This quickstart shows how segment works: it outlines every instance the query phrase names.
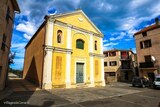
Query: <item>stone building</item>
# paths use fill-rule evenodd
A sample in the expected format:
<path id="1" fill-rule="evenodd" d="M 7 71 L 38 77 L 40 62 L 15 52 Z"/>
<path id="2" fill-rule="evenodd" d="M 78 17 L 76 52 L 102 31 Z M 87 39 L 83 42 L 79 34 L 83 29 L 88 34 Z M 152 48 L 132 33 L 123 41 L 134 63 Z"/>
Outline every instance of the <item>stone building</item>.
<path id="1" fill-rule="evenodd" d="M 127 82 L 131 81 L 134 75 L 139 75 L 137 74 L 136 73 L 136 54 L 133 53 L 132 50 L 124 50 L 112 49 L 114 50 L 110 50 L 104 51 L 105 58 L 104 59 L 104 67 L 105 77 L 106 83 L 121 81 Z"/>
<path id="2" fill-rule="evenodd" d="M 12 33 L 15 14 L 16 12 L 19 13 L 20 11 L 19 7 L 16 0 L 0 0 L 0 90 L 3 90 L 4 89 L 8 74 L 8 58 L 10 51 L 11 41 L 12 37 Z"/>
<path id="3" fill-rule="evenodd" d="M 145 76 L 149 77 L 149 79 L 153 81 L 156 75 L 160 74 L 160 23 L 157 17 L 155 20 L 156 23 L 143 29 L 138 32 L 134 34 L 134 36 L 136 43 L 136 47 L 138 62 L 139 72 L 140 76 Z"/>
<path id="4" fill-rule="evenodd" d="M 12 33 L 14 20 L 15 12 L 19 13 L 20 11 L 20 9 L 19 8 L 16 0 L 0 0 L 0 90 L 3 90 L 5 86 L 6 81 L 8 74 L 8 58 L 10 51 L 11 41 L 12 37 Z"/>
<path id="5" fill-rule="evenodd" d="M 100 86 L 105 86 L 104 75 L 104 67 L 103 62 L 104 64 L 103 47 L 103 34 L 99 30 L 90 20 L 85 14 L 82 10 L 77 10 L 72 12 L 67 13 L 48 16 L 45 17 L 45 20 L 34 35 L 26 46 L 24 65 L 23 78 L 27 79 L 34 82 L 40 87 L 44 89 L 50 89 L 56 87 L 73 88 L 79 86 L 85 86 L 89 87 Z"/>

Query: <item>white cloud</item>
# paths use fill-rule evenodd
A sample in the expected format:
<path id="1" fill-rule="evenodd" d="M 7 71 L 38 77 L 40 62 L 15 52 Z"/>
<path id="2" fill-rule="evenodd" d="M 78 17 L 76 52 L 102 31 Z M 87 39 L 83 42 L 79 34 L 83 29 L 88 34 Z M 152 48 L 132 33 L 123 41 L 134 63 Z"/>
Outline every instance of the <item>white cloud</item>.
<path id="1" fill-rule="evenodd" d="M 103 50 L 108 50 L 113 49 L 114 46 L 120 44 L 115 42 L 109 42 L 111 43 L 107 43 L 103 45 Z"/>
<path id="2" fill-rule="evenodd" d="M 110 46 L 114 46 L 120 44 L 115 42 L 109 42 L 111 43 L 104 44 L 104 47 Z"/>
<path id="3" fill-rule="evenodd" d="M 131 41 L 133 39 L 123 39 L 126 41 Z"/>
<path id="4" fill-rule="evenodd" d="M 12 61 L 14 61 L 14 64 L 11 64 L 11 67 L 14 69 L 18 69 L 22 70 L 23 68 L 24 58 L 19 58 L 21 59 L 16 58 Z"/>
<path id="5" fill-rule="evenodd" d="M 120 28 L 122 30 L 127 30 L 131 29 L 136 26 L 142 21 L 135 18 L 137 17 L 126 17 L 128 18 L 121 19 L 121 23 Z"/>
<path id="6" fill-rule="evenodd" d="M 133 48 L 132 50 L 135 54 L 136 52 L 136 48 Z"/>
<path id="7" fill-rule="evenodd" d="M 121 33 L 116 33 L 116 35 L 118 34 L 120 35 L 116 37 L 112 37 L 111 36 L 110 41 L 113 41 L 123 39 L 126 34 L 125 32 L 119 32 Z"/>
<path id="8" fill-rule="evenodd" d="M 150 9 L 150 11 L 152 14 L 153 12 L 152 17 L 158 17 L 156 16 L 160 15 L 160 1 L 157 1 L 157 4 L 153 6 L 154 7 Z"/>
<path id="9" fill-rule="evenodd" d="M 75 10 L 79 5 L 81 1 L 79 0 L 73 0 L 72 2 L 74 5 Z"/>
<path id="10" fill-rule="evenodd" d="M 108 42 L 108 40 L 103 40 L 103 43 Z"/>
<path id="11" fill-rule="evenodd" d="M 23 35 L 25 39 L 26 38 L 28 40 L 30 40 L 32 36 L 30 36 L 26 34 Z"/>
<path id="12" fill-rule="evenodd" d="M 28 22 L 21 23 L 16 26 L 16 30 L 23 32 L 29 35 L 33 35 L 37 29 L 35 26 L 35 24 L 28 21 Z"/>
<path id="13" fill-rule="evenodd" d="M 24 52 L 23 51 L 21 52 L 16 52 L 15 55 L 17 57 L 24 58 Z"/>
<path id="14" fill-rule="evenodd" d="M 107 43 L 103 45 L 103 50 L 107 50 L 114 49 L 112 48 L 120 43 L 111 42 L 109 43 Z"/>
<path id="15" fill-rule="evenodd" d="M 24 50 L 24 49 L 26 45 L 26 43 L 12 43 L 11 49 L 15 51 L 15 52 L 19 51 L 17 52 L 22 52 L 23 54 Z"/>
<path id="16" fill-rule="evenodd" d="M 149 2 L 149 0 L 132 0 L 132 2 L 130 2 L 129 7 L 133 9 L 137 8 Z"/>
<path id="17" fill-rule="evenodd" d="M 103 10 L 108 11 L 112 10 L 113 6 L 111 4 L 104 2 L 99 1 L 100 2 L 97 2 L 98 11 L 99 10 L 105 11 Z"/>

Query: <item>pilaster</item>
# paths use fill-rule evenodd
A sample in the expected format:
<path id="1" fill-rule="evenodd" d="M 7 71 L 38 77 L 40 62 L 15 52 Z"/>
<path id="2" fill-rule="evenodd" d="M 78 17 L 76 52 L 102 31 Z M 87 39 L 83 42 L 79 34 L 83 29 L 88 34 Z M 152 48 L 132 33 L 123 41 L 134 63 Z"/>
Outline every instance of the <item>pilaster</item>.
<path id="1" fill-rule="evenodd" d="M 94 66 L 94 62 L 93 64 L 94 60 L 93 62 L 93 56 L 91 54 L 90 59 L 90 83 L 91 81 L 90 87 L 94 87 L 94 68 L 93 70 Z M 90 34 L 90 43 L 89 47 L 90 53 L 93 53 L 93 35 Z"/>
<path id="2" fill-rule="evenodd" d="M 47 50 L 47 46 L 52 46 L 53 40 L 53 22 L 50 22 L 49 19 L 46 26 L 46 30 L 45 43 L 45 47 L 46 45 L 45 50 L 44 62 L 43 73 L 43 81 L 42 88 L 45 89 L 52 89 L 52 50 L 48 48 Z"/>
<path id="3" fill-rule="evenodd" d="M 71 72 L 71 52 L 67 52 L 66 55 L 66 88 L 71 88 L 70 74 Z M 72 45 L 71 36 L 71 28 L 68 24 L 67 33 L 67 49 L 72 49 Z"/>

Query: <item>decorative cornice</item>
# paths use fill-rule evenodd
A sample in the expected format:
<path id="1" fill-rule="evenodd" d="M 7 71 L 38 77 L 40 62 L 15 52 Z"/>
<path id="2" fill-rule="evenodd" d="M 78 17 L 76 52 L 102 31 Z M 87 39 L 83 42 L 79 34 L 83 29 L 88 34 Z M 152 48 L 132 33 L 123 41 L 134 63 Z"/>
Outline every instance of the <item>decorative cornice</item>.
<path id="1" fill-rule="evenodd" d="M 91 53 L 90 51 L 89 55 L 94 57 L 98 57 L 103 58 L 106 56 L 102 54 Z"/>
<path id="2" fill-rule="evenodd" d="M 94 36 L 98 37 L 103 38 L 103 36 L 94 32 L 81 28 L 73 25 L 69 24 L 66 23 L 55 19 L 56 20 L 52 19 L 50 19 L 55 21 L 52 21 L 56 24 L 63 26 L 73 28 L 71 29 L 79 30 L 79 31 L 91 34 Z"/>
<path id="3" fill-rule="evenodd" d="M 70 53 L 71 54 L 72 53 L 72 49 L 62 48 L 56 47 L 45 45 L 43 46 L 45 51 L 59 52 L 66 53 Z"/>

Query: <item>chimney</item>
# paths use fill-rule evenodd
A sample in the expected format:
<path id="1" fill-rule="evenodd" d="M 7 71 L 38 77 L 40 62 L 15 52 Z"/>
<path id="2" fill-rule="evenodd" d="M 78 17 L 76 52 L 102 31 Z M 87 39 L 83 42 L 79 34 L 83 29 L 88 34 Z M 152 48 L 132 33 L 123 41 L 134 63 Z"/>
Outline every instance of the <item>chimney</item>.
<path id="1" fill-rule="evenodd" d="M 158 25 L 159 25 L 159 19 L 157 18 L 155 18 L 155 24 Z"/>

